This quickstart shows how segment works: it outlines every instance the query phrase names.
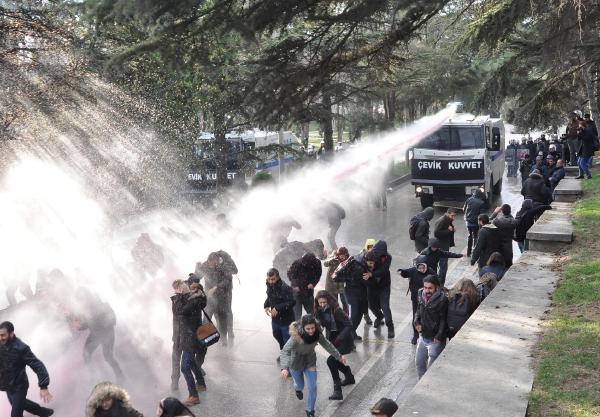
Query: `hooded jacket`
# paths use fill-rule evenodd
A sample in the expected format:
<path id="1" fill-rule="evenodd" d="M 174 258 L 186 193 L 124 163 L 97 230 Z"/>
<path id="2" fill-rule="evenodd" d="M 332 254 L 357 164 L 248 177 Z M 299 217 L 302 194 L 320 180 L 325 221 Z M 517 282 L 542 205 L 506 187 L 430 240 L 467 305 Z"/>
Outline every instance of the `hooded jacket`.
<path id="1" fill-rule="evenodd" d="M 280 279 L 279 281 L 272 286 L 267 286 L 267 298 L 264 303 L 264 308 L 275 308 L 278 313 L 272 320 L 280 325 L 290 325 L 294 320 L 294 315 L 293 308 L 296 303 L 293 294 L 292 288 Z"/>
<path id="2" fill-rule="evenodd" d="M 433 219 L 434 213 L 433 207 L 427 207 L 421 212 L 417 215 L 420 219 L 415 232 L 415 249 L 419 252 L 426 248 L 428 244 L 429 238 L 430 226 L 429 222 Z"/>
<path id="3" fill-rule="evenodd" d="M 198 266 L 197 267 L 195 273 L 205 279 L 205 288 L 206 292 L 210 291 L 213 288 L 217 288 L 215 296 L 218 297 L 223 297 L 232 290 L 233 282 L 233 274 L 237 274 L 238 272 L 237 266 L 231 257 L 227 252 L 221 250 L 217 252 L 222 262 L 215 268 L 210 268 L 206 262 Z"/>
<path id="4" fill-rule="evenodd" d="M 480 229 L 475 247 L 473 249 L 471 256 L 471 265 L 478 263 L 479 269 L 484 267 L 490 255 L 494 252 L 500 251 L 501 239 L 500 233 L 495 225 L 491 224 L 486 224 Z"/>
<path id="5" fill-rule="evenodd" d="M 423 288 L 423 280 L 426 276 L 431 275 L 436 275 L 436 271 L 428 266 L 426 272 L 424 273 L 419 272 L 416 266 L 406 269 L 399 269 L 400 275 L 405 278 L 409 278 L 409 289 L 411 296 L 412 301 L 418 301 L 418 293 L 421 288 Z"/>
<path id="6" fill-rule="evenodd" d="M 289 279 L 292 287 L 298 287 L 301 293 L 313 294 L 314 289 L 308 289 L 309 284 L 316 286 L 320 280 L 322 272 L 322 267 L 321 262 L 313 253 L 305 253 L 301 258 L 294 261 L 288 270 L 287 273 Z"/>
<path id="7" fill-rule="evenodd" d="M 376 288 L 388 288 L 391 284 L 391 278 L 390 269 L 392 257 L 387 250 L 387 242 L 380 240 L 374 244 L 372 251 L 377 257 L 378 259 L 372 272 L 372 276 L 370 280 L 373 280 L 372 285 Z"/>
<path id="8" fill-rule="evenodd" d="M 336 348 L 341 354 L 349 354 L 355 349 L 353 334 L 353 326 L 351 320 L 339 306 L 333 309 L 329 306 L 326 310 L 318 309 L 316 317 L 319 322 L 325 329 L 327 338 Z"/>
<path id="9" fill-rule="evenodd" d="M 453 222 L 448 215 L 444 215 L 436 222 L 434 230 L 434 236 L 439 240 L 440 244 L 440 249 L 445 249 L 447 252 L 450 248 L 455 246 L 454 237 L 454 231 L 451 231 L 447 228 L 452 225 L 453 227 Z"/>
<path id="10" fill-rule="evenodd" d="M 424 291 L 421 289 L 418 294 L 418 306 L 415 314 L 414 323 L 415 327 L 418 325 L 422 325 L 421 334 L 424 338 L 434 338 L 440 341 L 445 341 L 446 335 L 446 322 L 448 306 L 448 300 L 444 293 L 440 290 L 433 294 L 429 302 L 425 302 Z"/>
<path id="11" fill-rule="evenodd" d="M 512 264 L 513 253 L 512 242 L 515 230 L 518 224 L 518 220 L 514 219 L 511 214 L 506 215 L 500 212 L 501 213 L 492 215 L 491 219 L 493 224 L 497 227 L 500 237 L 500 252 L 503 256 L 505 260 L 507 268 L 511 266 Z"/>
<path id="12" fill-rule="evenodd" d="M 143 414 L 132 408 L 129 395 L 124 389 L 109 382 L 103 382 L 96 385 L 92 391 L 86 403 L 86 417 L 143 417 Z M 113 404 L 110 410 L 106 411 L 102 410 L 101 405 L 103 400 L 108 397 L 113 398 Z"/>
<path id="13" fill-rule="evenodd" d="M 48 373 L 44 365 L 33 353 L 28 345 L 21 341 L 18 337 L 15 336 L 4 345 L 0 345 L 0 390 L 12 392 L 21 389 L 27 390 L 29 383 L 26 371 L 26 366 L 29 366 L 36 374 L 38 378 L 38 386 L 42 389 L 47 389 L 50 381 Z"/>
<path id="14" fill-rule="evenodd" d="M 207 301 L 206 295 L 200 290 L 197 292 L 186 294 L 185 301 L 181 307 L 180 313 L 182 317 L 183 324 L 182 345 L 182 350 L 186 352 L 195 352 L 200 349 L 200 345 L 197 339 L 196 334 L 197 329 L 203 324 L 203 309 L 206 307 Z"/>
<path id="15" fill-rule="evenodd" d="M 436 239 L 431 239 L 428 247 L 421 252 L 420 255 L 425 256 L 426 262 L 429 268 L 437 272 L 438 265 L 441 258 L 460 258 L 464 255 L 455 253 L 440 249 L 440 242 Z M 439 248 L 436 250 L 432 250 L 432 246 Z"/>
<path id="16" fill-rule="evenodd" d="M 518 222 L 517 226 L 515 230 L 515 241 L 520 242 L 524 242 L 526 238 L 526 234 L 528 230 L 532 227 L 534 223 L 536 218 L 540 216 L 544 211 L 553 208 L 548 205 L 538 205 L 534 207 L 532 200 L 526 199 L 528 200 L 524 200 L 521 210 L 517 213 L 515 218 Z"/>
<path id="17" fill-rule="evenodd" d="M 468 226 L 477 226 L 478 222 L 478 216 L 486 211 L 487 203 L 481 192 L 477 191 L 475 195 L 468 198 L 465 202 L 463 207 L 464 215 L 464 219 Z"/>
<path id="18" fill-rule="evenodd" d="M 548 203 L 550 197 L 550 193 L 546 185 L 544 177 L 539 174 L 533 173 L 524 181 L 521 192 L 525 199 L 530 199 L 537 202 L 544 204 Z"/>
<path id="19" fill-rule="evenodd" d="M 290 326 L 289 331 L 290 337 L 281 351 L 280 365 L 281 369 L 289 368 L 300 371 L 309 368 L 315 368 L 317 361 L 315 350 L 317 344 L 319 344 L 331 355 L 340 362 L 343 357 L 330 341 L 324 335 L 321 328 L 317 326 L 318 337 L 317 341 L 309 344 L 304 341 L 302 337 L 303 331 L 300 322 L 293 322 Z"/>

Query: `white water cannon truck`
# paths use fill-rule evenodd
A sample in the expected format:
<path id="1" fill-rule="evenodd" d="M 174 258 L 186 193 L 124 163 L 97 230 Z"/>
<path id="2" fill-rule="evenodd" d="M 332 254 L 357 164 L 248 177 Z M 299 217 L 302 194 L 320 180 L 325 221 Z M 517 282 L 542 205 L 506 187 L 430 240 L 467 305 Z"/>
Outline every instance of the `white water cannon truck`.
<path id="1" fill-rule="evenodd" d="M 420 198 L 423 209 L 434 204 L 445 207 L 462 207 L 463 203 L 476 189 L 484 193 L 490 205 L 494 195 L 500 195 L 505 165 L 505 129 L 501 119 L 488 116 L 478 116 L 458 111 L 439 130 L 421 140 L 416 146 L 409 150 L 408 155 L 416 197 Z"/>

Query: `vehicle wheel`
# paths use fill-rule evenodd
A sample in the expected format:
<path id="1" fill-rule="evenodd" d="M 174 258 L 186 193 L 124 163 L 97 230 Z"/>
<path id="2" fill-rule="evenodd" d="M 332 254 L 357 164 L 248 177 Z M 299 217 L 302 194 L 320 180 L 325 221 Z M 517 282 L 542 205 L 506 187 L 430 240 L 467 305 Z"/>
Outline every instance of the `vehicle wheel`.
<path id="1" fill-rule="evenodd" d="M 420 196 L 421 205 L 423 209 L 433 206 L 434 200 L 433 201 L 433 196 L 428 194 L 425 194 Z"/>
<path id="2" fill-rule="evenodd" d="M 501 194 L 502 188 L 502 179 L 500 179 L 493 187 L 492 189 L 494 194 L 498 196 L 502 195 Z"/>

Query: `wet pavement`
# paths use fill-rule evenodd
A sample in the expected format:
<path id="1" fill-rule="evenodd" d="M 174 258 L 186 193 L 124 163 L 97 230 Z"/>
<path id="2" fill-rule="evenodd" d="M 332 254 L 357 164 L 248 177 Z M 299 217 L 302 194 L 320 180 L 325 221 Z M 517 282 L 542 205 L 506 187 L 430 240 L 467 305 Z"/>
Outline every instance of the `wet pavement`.
<path id="1" fill-rule="evenodd" d="M 271 334 L 269 318 L 236 306 L 235 299 L 239 297 L 259 297 L 257 311 L 261 311 L 264 289 L 246 288 L 238 286 L 234 294 L 235 339 L 226 346 L 218 344 L 210 348 L 205 365 L 208 391 L 201 394 L 201 404 L 193 409 L 199 416 L 304 416 L 305 402 L 296 400 L 290 379 L 284 381 L 279 378 L 278 346 Z M 407 280 L 392 272 L 391 304 L 397 335 L 393 340 L 387 339 L 387 329 L 383 326 L 378 331 L 362 323 L 358 331 L 364 340 L 357 343 L 357 350 L 346 357 L 357 378 L 357 385 L 344 387 L 344 401 L 328 401 L 332 388 L 332 381 L 325 362 L 327 355 L 322 348 L 317 347 L 318 365 L 318 392 L 316 410 L 316 416 L 367 416 L 369 408 L 377 399 L 383 396 L 401 399 L 410 392 L 417 380 L 414 364 L 414 347 L 409 343 L 413 332 L 410 323 L 412 316 L 410 299 L 407 293 Z M 408 224 L 411 217 L 421 210 L 419 200 L 415 198 L 411 184 L 407 182 L 389 194 L 387 212 L 368 205 L 349 212 L 337 236 L 337 244 L 347 246 L 352 254 L 358 252 L 367 238 L 384 239 L 393 258 L 392 271 L 402 267 L 410 267 L 415 253 L 413 243 L 408 237 Z M 520 178 L 505 179 L 501 201 L 495 201 L 498 205 L 504 202 L 511 204 L 514 213 L 519 209 L 522 199 L 520 193 Z M 450 285 L 457 277 L 474 271 L 464 259 L 450 264 L 448 279 Z M 456 222 L 456 251 L 464 251 L 466 244 L 466 230 L 461 214 Z M 182 376 L 180 383 L 180 396 L 185 397 L 185 384 Z M 444 209 L 437 208 L 434 221 L 444 213 Z"/>

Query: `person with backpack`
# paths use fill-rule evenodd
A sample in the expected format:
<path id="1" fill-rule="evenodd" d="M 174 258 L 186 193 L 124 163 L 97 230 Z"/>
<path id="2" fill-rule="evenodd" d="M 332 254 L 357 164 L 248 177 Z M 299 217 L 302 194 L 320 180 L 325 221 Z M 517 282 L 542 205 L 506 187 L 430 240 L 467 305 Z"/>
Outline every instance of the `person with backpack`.
<path id="1" fill-rule="evenodd" d="M 420 255 L 415 258 L 413 267 L 406 269 L 398 269 L 397 272 L 403 277 L 409 279 L 407 294 L 409 291 L 412 304 L 413 334 L 411 341 L 412 345 L 416 345 L 418 340 L 418 333 L 414 325 L 414 319 L 418 304 L 418 293 L 421 288 L 423 288 L 423 279 L 429 275 L 436 275 L 436 271 L 427 265 L 427 259 L 425 255 Z"/>
<path id="2" fill-rule="evenodd" d="M 461 258 L 465 255 L 447 251 L 441 249 L 441 245 L 438 239 L 434 238 L 430 239 L 428 247 L 423 250 L 420 255 L 424 256 L 427 264 L 433 271 L 438 271 L 438 266 L 443 258 L 446 262 L 450 258 Z M 445 283 L 445 276 L 444 280 L 440 280 L 440 285 L 443 287 Z"/>
<path id="3" fill-rule="evenodd" d="M 446 323 L 448 329 L 447 333 L 448 339 L 452 339 L 477 308 L 480 302 L 480 298 L 478 290 L 472 280 L 463 278 L 456 282 L 454 286 L 450 290 L 448 294 L 448 310 Z"/>
<path id="4" fill-rule="evenodd" d="M 414 322 L 415 327 L 420 335 L 416 351 L 415 360 L 418 376 L 419 380 L 437 358 L 444 348 L 446 341 L 446 324 L 448 305 L 448 300 L 441 288 L 440 283 L 437 277 L 432 274 L 424 278 L 424 287 L 418 292 L 418 307 L 415 315 Z"/>
<path id="5" fill-rule="evenodd" d="M 434 213 L 433 207 L 427 207 L 421 212 L 411 218 L 409 224 L 409 238 L 414 241 L 415 250 L 419 253 L 428 246 L 429 238 L 430 226 L 429 222 L 433 219 Z"/>
<path id="6" fill-rule="evenodd" d="M 497 285 L 497 279 L 495 273 L 486 273 L 479 277 L 479 281 L 477 285 L 477 289 L 480 297 L 480 302 L 482 302 L 491 292 Z"/>
<path id="7" fill-rule="evenodd" d="M 488 205 L 484 194 L 479 190 L 474 190 L 471 197 L 466 200 L 463 207 L 464 217 L 468 232 L 467 257 L 471 256 L 472 248 L 477 239 L 479 229 L 478 220 L 478 216 L 484 213 Z"/>
<path id="8" fill-rule="evenodd" d="M 448 208 L 446 214 L 436 221 L 434 232 L 434 236 L 440 241 L 440 250 L 448 251 L 455 246 L 454 235 L 456 229 L 453 223 L 457 215 L 457 210 L 454 208 Z M 439 263 L 438 276 L 442 286 L 444 285 L 448 266 L 448 258 L 441 257 Z"/>
<path id="9" fill-rule="evenodd" d="M 490 223 L 489 215 L 485 214 L 481 214 L 478 218 L 478 224 L 480 225 L 480 229 L 477 241 L 472 253 L 470 262 L 472 266 L 478 263 L 479 270 L 485 266 L 488 259 L 491 254 L 500 250 L 500 241 L 501 237 L 496 226 Z"/>
<path id="10" fill-rule="evenodd" d="M 327 339 L 336 347 L 340 354 L 345 355 L 350 353 L 355 350 L 352 323 L 347 315 L 339 306 L 337 302 L 329 292 L 321 290 L 316 294 L 314 310 L 316 313 L 316 318 L 325 330 Z M 343 400 L 342 386 L 354 384 L 355 380 L 350 367 L 337 360 L 334 356 L 330 355 L 326 362 L 332 376 L 334 388 L 333 393 L 329 398 L 331 400 Z M 341 372 L 344 376 L 343 382 L 340 377 Z"/>

